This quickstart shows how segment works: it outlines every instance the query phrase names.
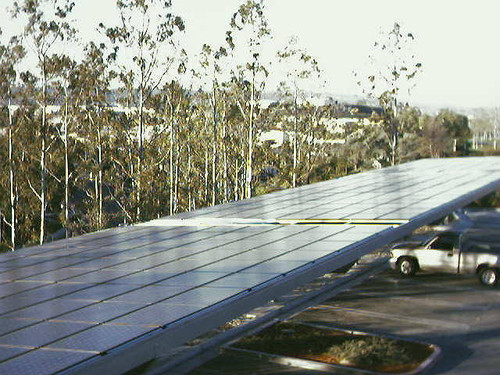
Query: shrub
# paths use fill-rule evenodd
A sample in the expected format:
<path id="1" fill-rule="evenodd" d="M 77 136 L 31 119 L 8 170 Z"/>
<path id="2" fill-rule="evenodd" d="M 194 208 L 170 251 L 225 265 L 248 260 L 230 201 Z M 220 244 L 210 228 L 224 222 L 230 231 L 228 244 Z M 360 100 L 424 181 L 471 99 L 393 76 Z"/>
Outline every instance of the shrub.
<path id="1" fill-rule="evenodd" d="M 410 360 L 410 356 L 405 349 L 400 347 L 395 341 L 382 337 L 377 337 L 367 336 L 366 338 L 353 340 L 348 340 L 339 345 L 333 346 L 328 350 L 328 354 L 337 358 L 341 364 L 357 365 L 362 366 L 372 366 L 392 364 L 402 364 Z"/>

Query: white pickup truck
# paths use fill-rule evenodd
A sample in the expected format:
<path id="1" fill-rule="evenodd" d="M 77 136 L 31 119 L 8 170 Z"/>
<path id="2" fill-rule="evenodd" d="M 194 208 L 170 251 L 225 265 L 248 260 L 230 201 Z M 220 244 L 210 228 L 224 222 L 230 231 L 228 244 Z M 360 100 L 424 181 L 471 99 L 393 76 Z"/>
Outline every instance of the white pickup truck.
<path id="1" fill-rule="evenodd" d="M 487 234 L 475 231 L 466 231 L 462 232 L 444 232 L 434 235 L 427 241 L 423 243 L 401 243 L 394 245 L 391 249 L 391 255 L 390 264 L 392 268 L 398 270 L 402 276 L 412 276 L 418 271 L 434 271 L 463 274 L 476 274 L 483 285 L 492 286 L 498 284 L 500 273 L 500 243 L 498 234 Z"/>

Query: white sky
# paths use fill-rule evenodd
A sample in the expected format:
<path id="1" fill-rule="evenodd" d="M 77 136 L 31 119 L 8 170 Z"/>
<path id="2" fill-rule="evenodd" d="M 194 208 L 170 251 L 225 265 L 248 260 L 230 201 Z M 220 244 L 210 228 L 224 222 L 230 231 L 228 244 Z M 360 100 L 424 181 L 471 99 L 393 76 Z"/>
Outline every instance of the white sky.
<path id="1" fill-rule="evenodd" d="M 417 104 L 458 107 L 500 106 L 500 2 L 493 0 L 460 1 L 454 0 L 343 0 L 266 0 L 266 14 L 273 33 L 272 47 L 281 48 L 290 36 L 296 35 L 301 45 L 317 58 L 328 82 L 327 91 L 333 94 L 360 94 L 360 89 L 356 84 L 352 72 L 361 71 L 368 61 L 368 55 L 381 30 L 388 31 L 396 21 L 415 36 L 415 52 L 424 67 L 410 100 Z M 240 0 L 173 0 L 176 11 L 185 20 L 186 26 L 185 40 L 189 51 L 196 54 L 204 43 L 219 45 L 223 44 L 230 17 L 240 4 Z M 78 19 L 78 25 L 84 37 L 92 35 L 98 22 L 112 23 L 114 0 L 76 0 L 75 15 Z M 6 31 L 9 15 L 3 10 L 0 14 L 0 27 Z M 1 9 L 9 5 L 12 0 L 0 0 Z"/>

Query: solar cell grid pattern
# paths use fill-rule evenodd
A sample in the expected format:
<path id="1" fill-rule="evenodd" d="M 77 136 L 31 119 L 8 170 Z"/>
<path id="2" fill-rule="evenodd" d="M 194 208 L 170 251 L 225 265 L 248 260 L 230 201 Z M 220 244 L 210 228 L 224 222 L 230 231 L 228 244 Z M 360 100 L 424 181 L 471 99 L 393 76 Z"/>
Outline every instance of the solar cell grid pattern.
<path id="1" fill-rule="evenodd" d="M 138 226 L 116 228 L 0 255 L 0 373 L 24 373 L 49 374 L 68 369 L 146 335 L 168 329 L 168 325 L 181 319 L 195 318 L 196 314 L 208 308 L 216 308 L 248 294 L 257 288 L 272 287 L 273 283 L 333 255 L 338 251 L 376 236 L 382 236 L 394 228 L 389 224 L 312 226 L 304 225 L 219 226 L 164 226 L 161 219 Z M 442 206 L 489 184 L 500 184 L 500 158 L 483 158 L 424 160 L 261 196 L 251 199 L 177 215 L 177 219 L 216 218 L 412 220 L 434 208 Z"/>

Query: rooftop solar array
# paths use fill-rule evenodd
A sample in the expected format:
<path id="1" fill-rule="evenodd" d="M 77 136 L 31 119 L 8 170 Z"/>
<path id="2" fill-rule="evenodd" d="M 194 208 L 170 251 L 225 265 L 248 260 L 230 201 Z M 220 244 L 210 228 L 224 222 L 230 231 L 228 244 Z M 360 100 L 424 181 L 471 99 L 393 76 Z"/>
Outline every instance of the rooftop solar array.
<path id="1" fill-rule="evenodd" d="M 0 374 L 50 374 L 60 372 L 88 372 L 126 353 L 129 363 L 137 365 L 158 354 L 149 343 L 165 342 L 171 345 L 181 343 L 280 294 L 326 272 L 351 262 L 362 255 L 452 211 L 500 187 L 500 157 L 423 160 L 292 189 L 152 221 L 140 225 L 116 228 L 0 255 Z M 118 373 L 127 369 L 115 363 L 109 368 Z M 328 225 L 313 225 L 335 219 Z"/>

